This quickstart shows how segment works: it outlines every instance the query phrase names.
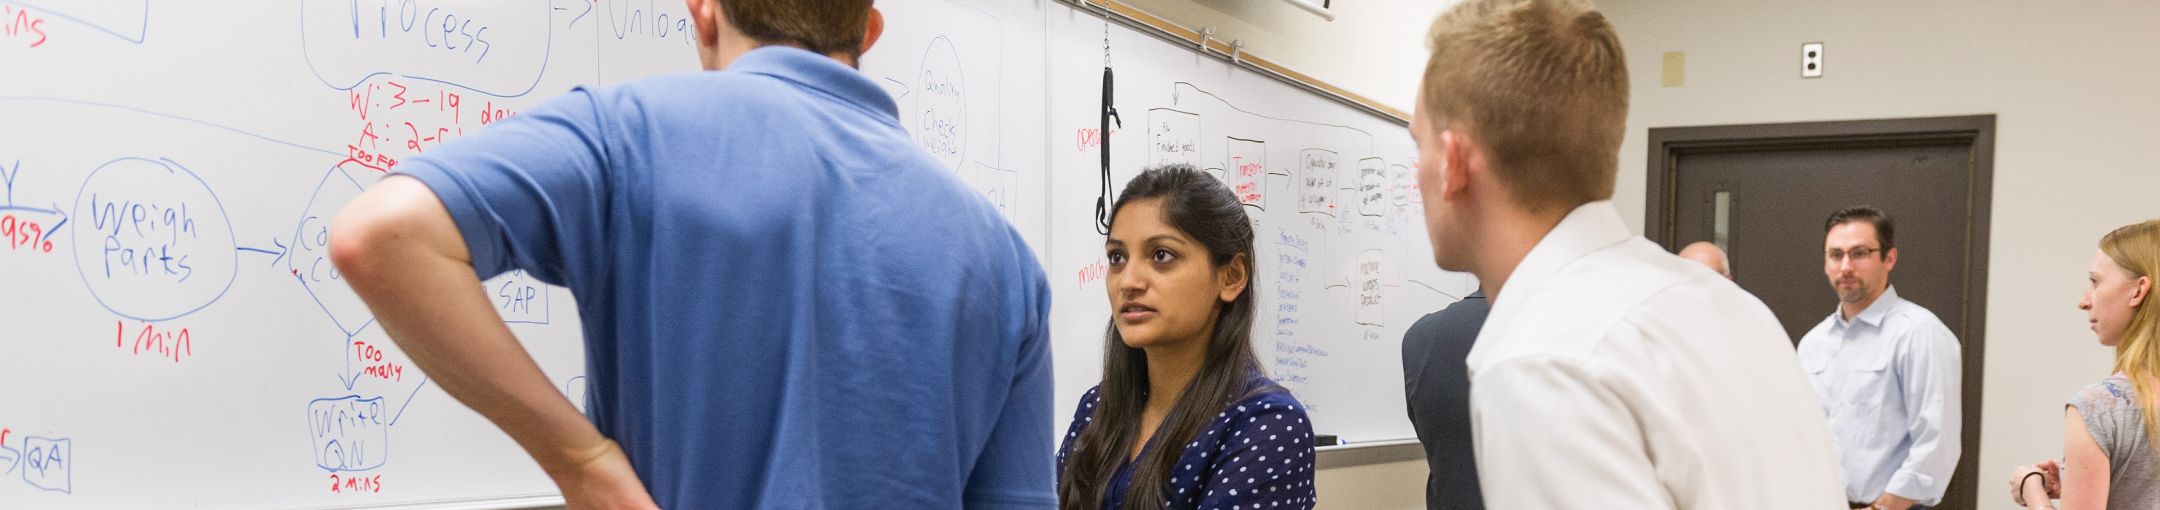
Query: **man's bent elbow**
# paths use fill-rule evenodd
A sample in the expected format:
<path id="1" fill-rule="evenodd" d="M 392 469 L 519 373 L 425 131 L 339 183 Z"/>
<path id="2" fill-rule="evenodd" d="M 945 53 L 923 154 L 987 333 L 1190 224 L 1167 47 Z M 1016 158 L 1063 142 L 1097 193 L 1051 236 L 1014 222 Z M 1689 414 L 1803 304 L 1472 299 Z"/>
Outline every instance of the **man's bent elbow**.
<path id="1" fill-rule="evenodd" d="M 370 262 L 377 251 L 382 250 L 384 244 L 392 242 L 383 231 L 390 230 L 381 214 L 359 209 L 357 201 L 338 214 L 331 224 L 328 248 L 331 261 L 338 272 L 349 281 L 368 279 L 371 274 Z"/>
<path id="2" fill-rule="evenodd" d="M 410 235 L 423 222 L 416 218 L 423 212 L 412 210 L 411 204 L 422 203 L 406 196 L 416 192 L 427 193 L 426 187 L 416 181 L 392 177 L 376 184 L 344 208 L 332 221 L 328 246 L 330 258 L 334 266 L 356 288 L 385 275 L 396 264 L 402 254 L 426 248 L 412 244 L 421 242 L 421 236 Z M 434 200 L 433 196 L 417 197 Z"/>

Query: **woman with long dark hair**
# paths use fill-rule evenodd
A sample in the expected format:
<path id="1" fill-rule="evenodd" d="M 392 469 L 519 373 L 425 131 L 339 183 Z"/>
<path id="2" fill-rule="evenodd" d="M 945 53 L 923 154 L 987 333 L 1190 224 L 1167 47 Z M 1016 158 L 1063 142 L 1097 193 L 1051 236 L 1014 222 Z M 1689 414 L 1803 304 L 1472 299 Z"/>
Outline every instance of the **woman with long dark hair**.
<path id="1" fill-rule="evenodd" d="M 1105 251 L 1108 267 L 1106 285 L 1113 313 L 1106 335 L 1102 382 L 1082 398 L 1058 456 L 1060 508 L 1067 510 L 1185 508 L 1311 508 L 1314 503 L 1314 441 L 1303 405 L 1263 374 L 1250 343 L 1254 311 L 1254 232 L 1241 203 L 1224 183 L 1185 164 L 1150 168 L 1131 181 L 1114 205 Z"/>

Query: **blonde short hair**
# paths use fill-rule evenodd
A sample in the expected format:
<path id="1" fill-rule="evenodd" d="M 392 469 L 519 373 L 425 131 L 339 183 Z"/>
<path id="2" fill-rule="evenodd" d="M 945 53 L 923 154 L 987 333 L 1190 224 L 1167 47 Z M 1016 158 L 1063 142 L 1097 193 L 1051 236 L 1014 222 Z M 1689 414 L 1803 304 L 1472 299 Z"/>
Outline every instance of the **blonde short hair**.
<path id="1" fill-rule="evenodd" d="M 1611 24 L 1585 0 L 1467 0 L 1441 15 L 1430 28 L 1429 43 L 1431 51 L 1420 96 L 1424 111 L 1439 129 L 1463 130 L 1484 146 L 1502 184 L 1510 190 L 1519 204 L 1536 211 L 1569 210 L 1584 203 L 1609 199 L 1613 193 L 1619 146 L 1624 133 L 1629 86 L 1623 49 Z"/>

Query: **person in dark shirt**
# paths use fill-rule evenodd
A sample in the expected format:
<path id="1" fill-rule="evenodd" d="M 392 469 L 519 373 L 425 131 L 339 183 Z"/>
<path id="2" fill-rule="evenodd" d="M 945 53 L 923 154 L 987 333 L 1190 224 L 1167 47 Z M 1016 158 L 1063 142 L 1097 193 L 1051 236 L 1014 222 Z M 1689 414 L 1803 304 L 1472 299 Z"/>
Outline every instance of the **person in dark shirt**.
<path id="1" fill-rule="evenodd" d="M 1470 421 L 1469 382 L 1466 371 L 1466 360 L 1491 307 L 1480 290 L 1440 311 L 1426 315 L 1408 329 L 1402 343 L 1405 387 L 1409 414 L 1417 436 L 1426 452 L 1429 471 L 1426 493 L 1428 509 L 1484 509 L 1478 481 Z"/>
<path id="2" fill-rule="evenodd" d="M 1079 402 L 1056 460 L 1061 510 L 1175 509 L 1310 510 L 1315 504 L 1315 438 L 1303 404 L 1265 375 L 1252 349 L 1254 232 L 1244 208 L 1227 184 L 1189 165 L 1175 164 L 1147 169 L 1128 183 L 1115 203 L 1104 247 L 1108 271 L 1105 282 L 1113 314 L 1105 335 L 1102 382 Z"/>

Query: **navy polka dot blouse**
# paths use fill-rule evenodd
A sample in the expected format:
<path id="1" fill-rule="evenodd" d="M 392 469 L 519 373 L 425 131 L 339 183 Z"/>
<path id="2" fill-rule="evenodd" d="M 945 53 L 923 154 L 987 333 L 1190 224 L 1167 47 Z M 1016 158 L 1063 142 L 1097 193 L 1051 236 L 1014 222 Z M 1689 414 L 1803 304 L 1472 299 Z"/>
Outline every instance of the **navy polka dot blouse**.
<path id="1" fill-rule="evenodd" d="M 1315 504 L 1315 456 L 1313 432 L 1303 406 L 1286 391 L 1265 392 L 1228 406 L 1196 437 L 1183 439 L 1187 444 L 1168 484 L 1169 509 L 1242 510 L 1311 509 Z M 1056 459 L 1060 480 L 1075 442 L 1088 425 L 1099 399 L 1099 387 L 1090 389 L 1081 400 Z M 1107 488 L 1104 510 L 1124 509 L 1124 499 L 1137 463 L 1129 462 L 1119 468 Z M 1153 453 L 1151 446 L 1142 455 Z"/>

